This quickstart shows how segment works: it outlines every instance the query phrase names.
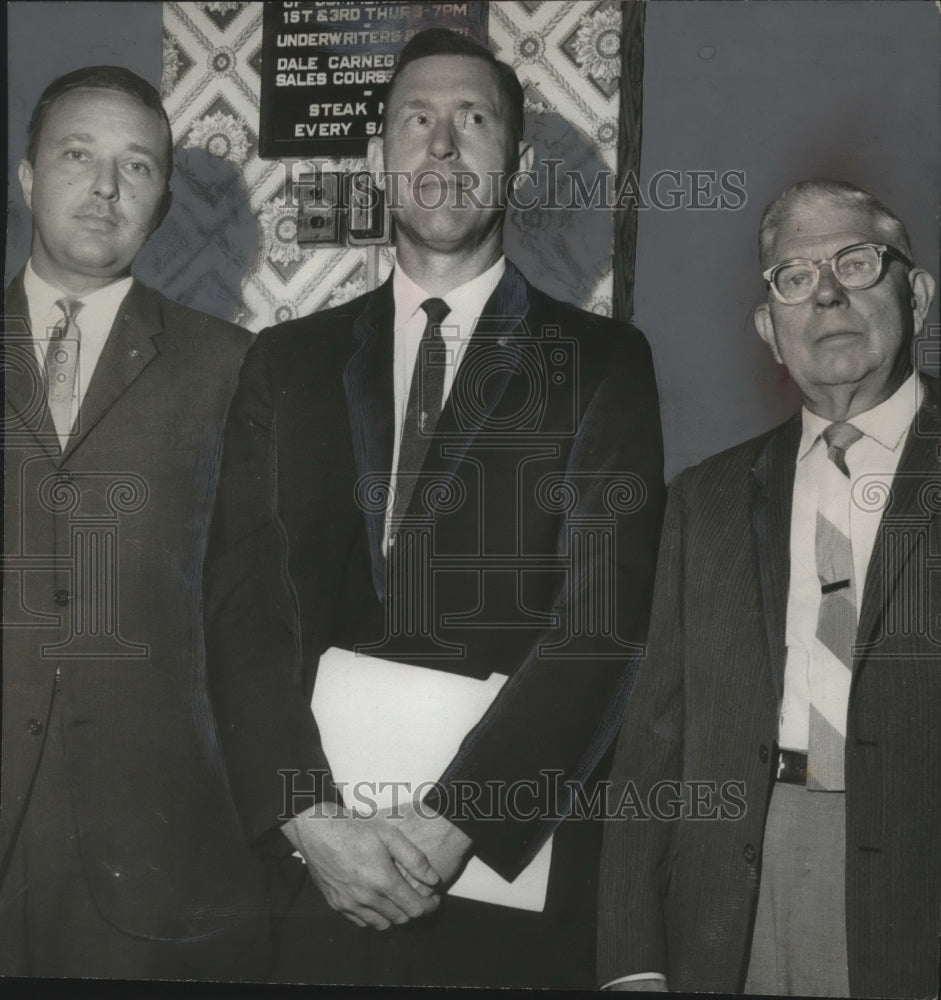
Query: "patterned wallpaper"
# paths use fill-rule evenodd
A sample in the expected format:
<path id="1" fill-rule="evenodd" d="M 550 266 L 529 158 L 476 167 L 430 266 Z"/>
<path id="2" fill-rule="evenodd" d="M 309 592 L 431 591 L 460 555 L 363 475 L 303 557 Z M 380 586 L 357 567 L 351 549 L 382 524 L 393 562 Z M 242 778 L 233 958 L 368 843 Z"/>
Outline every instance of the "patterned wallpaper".
<path id="1" fill-rule="evenodd" d="M 236 320 L 253 330 L 350 299 L 366 289 L 367 253 L 376 254 L 380 279 L 390 270 L 394 256 L 389 248 L 301 248 L 296 241 L 296 211 L 290 196 L 290 180 L 314 168 L 345 171 L 364 168 L 364 160 L 261 160 L 257 154 L 262 24 L 261 2 L 198 2 L 163 4 L 163 93 L 177 145 L 173 210 L 146 250 L 145 269 L 168 295 L 195 307 Z M 599 171 L 616 169 L 620 17 L 616 0 L 556 2 L 541 0 L 490 2 L 489 39 L 499 57 L 515 66 L 526 93 L 527 137 L 535 147 L 537 161 L 562 160 L 558 171 L 579 170 L 589 182 Z M 593 310 L 611 314 L 612 225 L 611 211 L 600 207 L 511 210 L 506 239 L 508 251 L 537 285 Z M 542 169 L 540 188 L 548 183 Z"/>

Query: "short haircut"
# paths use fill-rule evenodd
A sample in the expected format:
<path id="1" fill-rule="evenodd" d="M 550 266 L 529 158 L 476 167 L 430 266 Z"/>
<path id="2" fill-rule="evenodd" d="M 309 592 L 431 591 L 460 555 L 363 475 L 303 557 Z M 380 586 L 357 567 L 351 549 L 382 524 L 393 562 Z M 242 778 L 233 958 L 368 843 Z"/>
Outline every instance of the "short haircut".
<path id="1" fill-rule="evenodd" d="M 51 108 L 57 100 L 70 91 L 81 88 L 90 88 L 116 91 L 135 98 L 161 118 L 167 128 L 167 168 L 168 180 L 173 166 L 173 151 L 172 128 L 158 92 L 148 81 L 122 66 L 100 65 L 81 68 L 57 78 L 46 87 L 35 107 L 28 126 L 26 158 L 34 166 L 44 122 Z"/>
<path id="2" fill-rule="evenodd" d="M 409 64 L 423 58 L 440 55 L 469 56 L 483 60 L 495 70 L 501 92 L 510 112 L 510 118 L 514 143 L 522 142 L 524 131 L 524 98 L 523 89 L 513 68 L 508 64 L 497 59 L 486 46 L 464 35 L 450 29 L 437 27 L 426 29 L 415 34 L 401 51 L 394 71 L 388 85 L 385 108 L 388 109 L 396 82 L 404 68 Z"/>
<path id="3" fill-rule="evenodd" d="M 765 208 L 759 226 L 759 255 L 762 267 L 771 267 L 770 253 L 778 231 L 788 215 L 797 205 L 829 201 L 841 201 L 848 205 L 869 211 L 884 240 L 906 255 L 909 259 L 913 259 L 911 244 L 905 225 L 895 214 L 871 194 L 851 183 L 839 180 L 824 178 L 816 178 L 798 182 L 788 188 Z"/>

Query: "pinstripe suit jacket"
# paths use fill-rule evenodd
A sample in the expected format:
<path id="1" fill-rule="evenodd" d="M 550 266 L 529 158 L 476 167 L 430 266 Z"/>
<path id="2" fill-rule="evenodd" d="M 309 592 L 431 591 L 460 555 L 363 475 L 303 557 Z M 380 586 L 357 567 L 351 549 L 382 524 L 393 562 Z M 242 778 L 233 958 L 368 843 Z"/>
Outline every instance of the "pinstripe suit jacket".
<path id="1" fill-rule="evenodd" d="M 224 416 L 250 336 L 247 331 L 179 305 L 135 281 L 122 303 L 79 413 L 75 433 L 62 453 L 49 413 L 28 327 L 28 307 L 20 274 L 6 291 L 4 461 L 4 606 L 0 836 L 0 883 L 37 782 L 53 697 L 60 702 L 70 798 L 62 803 L 63 817 L 74 816 L 88 888 L 103 918 L 126 934 L 198 951 L 205 976 L 224 976 L 266 930 L 264 873 L 242 842 L 222 774 L 204 687 L 200 603 L 201 562 L 210 513 Z"/>
<path id="2" fill-rule="evenodd" d="M 602 861 L 599 942 L 599 982 L 646 971 L 663 971 L 673 990 L 737 991 L 744 985 L 759 884 L 764 823 L 773 781 L 774 750 L 783 682 L 789 566 L 789 522 L 800 425 L 797 415 L 781 427 L 688 469 L 671 486 L 655 590 L 648 654 L 633 688 L 612 770 L 615 802 L 628 792 L 645 809 L 659 781 L 684 781 L 685 814 L 673 822 L 644 818 L 608 824 Z M 941 441 L 937 381 L 929 380 L 929 390 L 906 441 L 865 581 L 848 711 L 846 750 L 846 904 L 850 986 L 853 996 L 924 996 L 937 994 L 939 914 L 941 910 L 941 661 Z M 695 780 L 711 784 L 694 806 Z"/>

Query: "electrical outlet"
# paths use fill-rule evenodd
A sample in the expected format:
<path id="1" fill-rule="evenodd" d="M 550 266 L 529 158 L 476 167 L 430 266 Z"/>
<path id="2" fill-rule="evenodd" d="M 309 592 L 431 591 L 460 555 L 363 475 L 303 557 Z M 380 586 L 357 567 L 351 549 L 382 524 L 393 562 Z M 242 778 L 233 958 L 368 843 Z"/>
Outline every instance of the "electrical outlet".
<path id="1" fill-rule="evenodd" d="M 301 175 L 295 187 L 298 204 L 297 235 L 298 243 L 304 245 L 338 245 L 342 242 L 340 220 L 343 175 L 335 173 L 318 173 L 310 175 Z"/>
<path id="2" fill-rule="evenodd" d="M 333 173 L 301 174 L 294 186 L 298 206 L 297 225 L 297 242 L 307 246 L 328 245 L 343 245 L 358 246 L 388 243 L 391 235 L 391 214 L 385 201 L 384 194 L 367 171 L 361 171 L 348 175 Z"/>

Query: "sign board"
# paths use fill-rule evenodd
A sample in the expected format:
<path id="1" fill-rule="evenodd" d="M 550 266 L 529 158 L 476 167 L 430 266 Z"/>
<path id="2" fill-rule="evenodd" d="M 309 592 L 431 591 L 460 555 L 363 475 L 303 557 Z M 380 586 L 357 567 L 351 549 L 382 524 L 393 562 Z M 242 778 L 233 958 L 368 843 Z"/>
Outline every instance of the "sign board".
<path id="1" fill-rule="evenodd" d="M 264 3 L 259 152 L 265 158 L 364 156 L 369 137 L 381 134 L 383 102 L 398 54 L 413 34 L 429 27 L 447 27 L 461 32 L 487 44 L 487 3 L 475 0 L 453 3 L 409 2 L 299 2 Z"/>

